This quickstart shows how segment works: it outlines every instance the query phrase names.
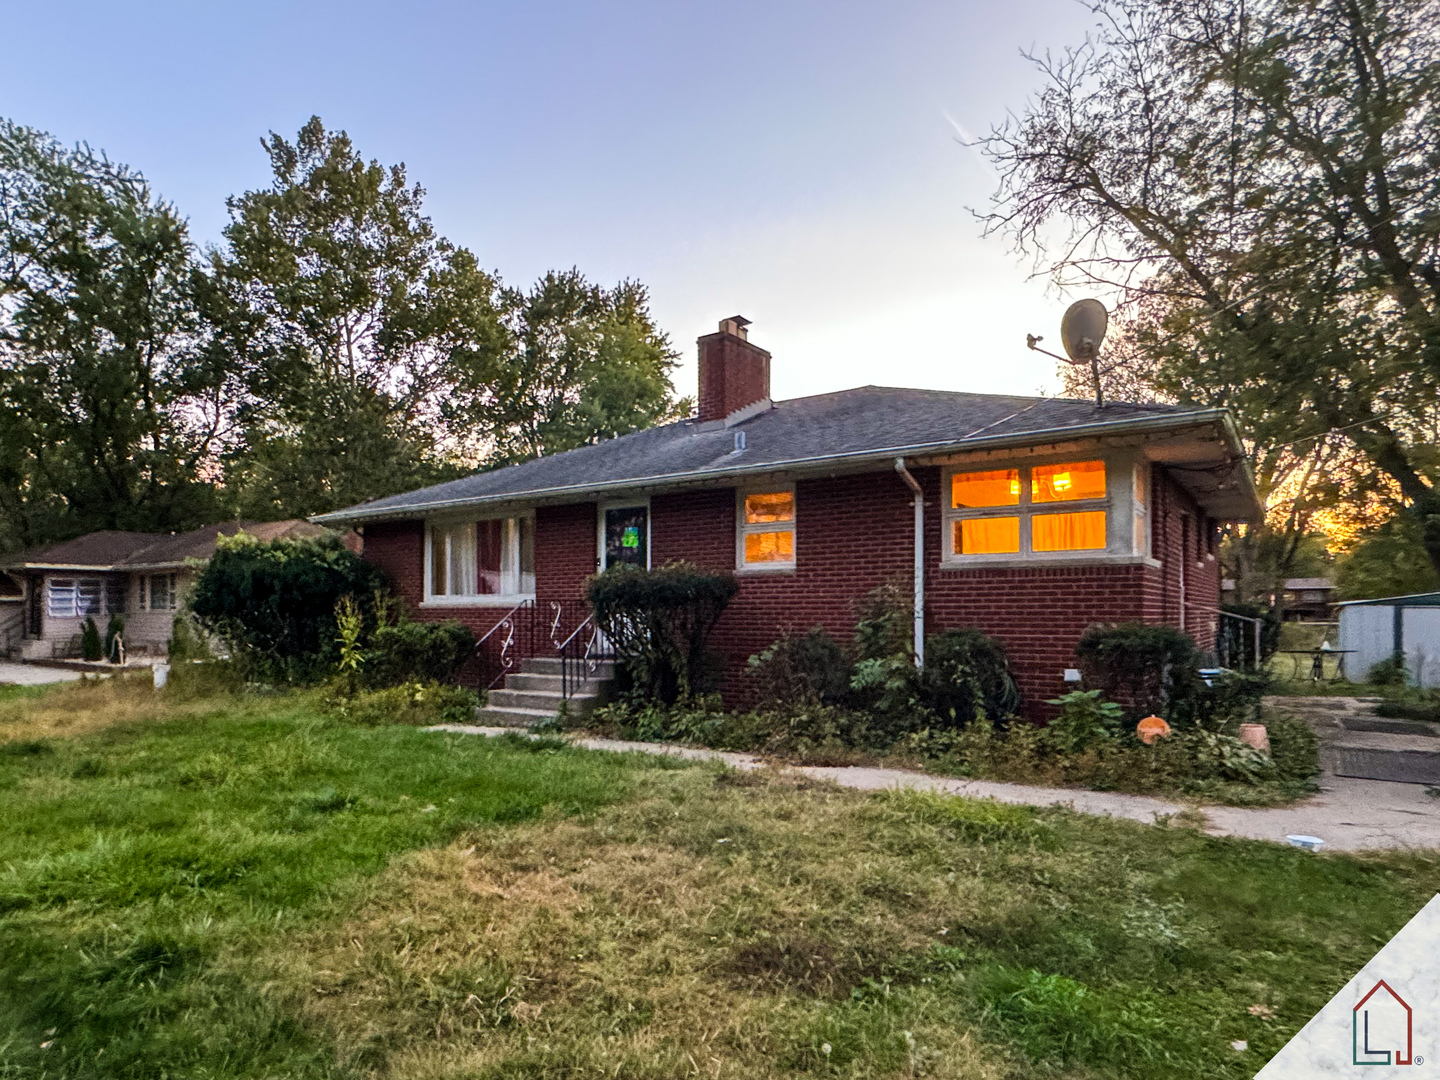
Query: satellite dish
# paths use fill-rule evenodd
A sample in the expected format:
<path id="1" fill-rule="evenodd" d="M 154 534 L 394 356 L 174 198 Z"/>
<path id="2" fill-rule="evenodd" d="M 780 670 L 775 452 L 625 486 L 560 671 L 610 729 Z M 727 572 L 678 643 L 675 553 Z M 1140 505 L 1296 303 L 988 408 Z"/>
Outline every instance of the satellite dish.
<path id="1" fill-rule="evenodd" d="M 1071 305 L 1062 317 L 1061 332 L 1063 348 L 1072 362 L 1086 363 L 1095 361 L 1108 326 L 1108 314 L 1103 304 L 1094 299 L 1083 299 Z"/>

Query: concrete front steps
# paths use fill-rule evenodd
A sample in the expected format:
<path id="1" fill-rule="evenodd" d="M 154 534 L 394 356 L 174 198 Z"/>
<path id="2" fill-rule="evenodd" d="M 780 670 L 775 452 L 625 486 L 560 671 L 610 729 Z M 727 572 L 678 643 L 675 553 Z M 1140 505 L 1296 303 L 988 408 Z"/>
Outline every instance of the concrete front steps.
<path id="1" fill-rule="evenodd" d="M 613 663 L 602 661 L 586 681 L 573 688 L 568 700 L 562 697 L 561 661 L 554 657 L 532 657 L 521 662 L 519 671 L 506 675 L 503 687 L 490 690 L 486 705 L 476 709 L 476 723 L 489 725 L 522 728 L 556 717 L 564 704 L 567 717 L 587 717 L 598 704 L 602 703 L 613 675 Z"/>
<path id="2" fill-rule="evenodd" d="M 1440 787 L 1440 726 L 1428 722 L 1378 717 L 1374 711 L 1379 699 L 1316 696 L 1267 699 L 1267 706 L 1302 717 L 1319 736 L 1322 771 L 1338 776 L 1427 785 Z"/>

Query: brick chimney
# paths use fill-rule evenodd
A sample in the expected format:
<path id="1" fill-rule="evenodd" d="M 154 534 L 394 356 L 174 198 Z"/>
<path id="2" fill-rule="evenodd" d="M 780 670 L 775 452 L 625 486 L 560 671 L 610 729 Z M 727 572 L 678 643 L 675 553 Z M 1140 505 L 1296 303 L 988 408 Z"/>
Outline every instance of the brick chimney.
<path id="1" fill-rule="evenodd" d="M 770 354 L 747 341 L 748 320 L 739 315 L 720 321 L 718 332 L 699 337 L 699 407 L 697 419 L 702 422 L 723 419 L 738 410 L 770 398 Z"/>

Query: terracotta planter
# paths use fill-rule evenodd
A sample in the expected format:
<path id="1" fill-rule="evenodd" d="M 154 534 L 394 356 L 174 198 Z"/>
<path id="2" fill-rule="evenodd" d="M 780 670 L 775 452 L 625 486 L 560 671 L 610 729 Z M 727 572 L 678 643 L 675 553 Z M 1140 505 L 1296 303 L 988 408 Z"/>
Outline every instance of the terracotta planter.
<path id="1" fill-rule="evenodd" d="M 1267 730 L 1264 724 L 1254 723 L 1240 724 L 1238 737 L 1241 742 L 1269 755 L 1270 749 Z"/>

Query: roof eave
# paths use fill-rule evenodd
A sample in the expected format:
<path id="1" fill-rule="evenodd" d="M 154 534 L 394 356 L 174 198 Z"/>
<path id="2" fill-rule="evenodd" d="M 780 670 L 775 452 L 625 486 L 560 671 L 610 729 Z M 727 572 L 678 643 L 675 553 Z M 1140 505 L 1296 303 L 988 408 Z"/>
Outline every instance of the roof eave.
<path id="1" fill-rule="evenodd" d="M 1099 422 L 1013 434 L 1004 434 L 932 443 L 905 445 L 840 454 L 641 477 L 618 480 L 401 505 L 368 512 L 363 506 L 312 516 L 309 520 L 317 524 L 352 524 L 413 518 L 419 515 L 468 507 L 551 500 L 561 497 L 580 497 L 666 485 L 688 484 L 836 465 L 890 464 L 897 457 L 951 453 L 976 449 L 1018 447 L 1078 437 L 1171 430 L 1220 423 L 1232 451 L 1236 454 L 1244 482 L 1258 512 L 1262 513 L 1235 424 L 1226 409 L 1204 409 L 1179 415 Z"/>

